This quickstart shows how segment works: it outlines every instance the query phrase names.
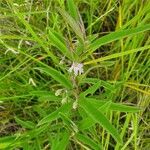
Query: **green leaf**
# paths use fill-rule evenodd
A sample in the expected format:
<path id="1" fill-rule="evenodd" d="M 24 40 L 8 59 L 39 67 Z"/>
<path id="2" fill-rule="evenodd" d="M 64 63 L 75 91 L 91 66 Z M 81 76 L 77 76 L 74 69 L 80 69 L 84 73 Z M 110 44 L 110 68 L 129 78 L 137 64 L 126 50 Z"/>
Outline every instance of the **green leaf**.
<path id="1" fill-rule="evenodd" d="M 16 11 L 15 9 L 14 11 L 16 15 L 24 25 L 29 32 L 32 36 L 35 41 L 45 50 L 55 63 L 58 63 L 57 57 L 50 51 L 49 50 L 47 46 L 45 45 L 46 39 L 45 41 L 42 39 L 38 37 L 40 36 L 36 34 L 36 33 L 32 28 L 30 24 L 26 21 L 24 17 L 21 13 Z"/>
<path id="2" fill-rule="evenodd" d="M 71 55 L 68 49 L 64 43 L 64 42 L 59 39 L 61 38 L 59 38 L 54 34 L 52 30 L 49 29 L 49 38 L 50 40 L 54 45 L 56 47 L 61 51 L 64 56 L 66 56 L 71 59 Z"/>
<path id="3" fill-rule="evenodd" d="M 93 103 L 90 102 L 84 99 L 80 99 L 79 103 L 81 107 L 85 110 L 90 117 L 97 122 L 112 135 L 117 142 L 121 144 L 122 142 L 122 141 L 118 132 L 114 127 L 109 121 L 101 112 L 101 111 L 98 110 Z"/>
<path id="4" fill-rule="evenodd" d="M 148 25 L 141 26 L 131 29 L 123 30 L 114 32 L 104 36 L 96 40 L 92 43 L 91 43 L 89 47 L 89 52 L 87 53 L 91 53 L 90 54 L 98 48 L 103 45 L 114 41 L 128 36 L 136 34 L 142 32 L 149 30 L 150 30 L 150 24 L 146 24 Z"/>
<path id="5" fill-rule="evenodd" d="M 74 131 L 74 132 L 78 132 L 78 128 L 74 122 L 65 114 L 61 112 L 59 113 L 64 123 L 67 125 L 71 132 Z"/>
<path id="6" fill-rule="evenodd" d="M 11 145 L 10 144 L 14 143 L 14 142 L 16 138 L 16 136 L 6 136 L 4 137 L 0 137 L 0 149 L 2 150 L 7 148 Z"/>
<path id="7" fill-rule="evenodd" d="M 146 50 L 150 48 L 150 45 L 145 45 L 147 46 L 137 48 L 135 49 L 129 50 L 122 52 L 113 54 L 103 57 L 89 61 L 84 63 L 84 65 L 95 63 L 104 61 L 116 58 L 131 54 L 141 51 L 142 51 Z"/>
<path id="8" fill-rule="evenodd" d="M 32 91 L 29 93 L 33 96 L 37 96 L 40 101 L 60 101 L 61 99 L 61 97 L 57 96 L 55 96 L 55 94 L 53 92 L 49 91 L 35 90 L 37 91 Z"/>
<path id="9" fill-rule="evenodd" d="M 59 8 L 58 9 L 59 13 L 60 13 L 65 21 L 69 24 L 72 29 L 81 40 L 84 41 L 84 37 L 83 39 L 84 35 L 82 34 L 84 34 L 81 29 L 77 22 L 65 11 Z"/>
<path id="10" fill-rule="evenodd" d="M 53 150 L 66 150 L 67 146 L 69 143 L 69 133 L 66 131 L 64 131 L 64 133 L 63 131 L 61 135 L 60 133 L 61 139 L 62 140 L 58 140 L 56 139 L 54 143 L 56 145 L 53 145 Z M 58 137 L 57 136 L 57 138 L 58 138 Z M 60 137 L 59 136 L 59 138 L 60 138 Z"/>
<path id="11" fill-rule="evenodd" d="M 67 3 L 70 15 L 76 20 L 79 20 L 79 18 L 78 14 L 77 9 L 74 3 L 74 0 L 67 0 Z"/>
<path id="12" fill-rule="evenodd" d="M 115 89 L 114 85 L 113 85 L 106 81 L 98 79 L 99 78 L 85 78 L 81 80 L 80 83 L 81 84 L 87 83 L 95 85 L 96 86 L 95 84 L 99 84 L 97 83 L 101 84 L 99 85 L 107 89 L 113 93 L 115 93 L 116 90 Z"/>
<path id="13" fill-rule="evenodd" d="M 85 91 L 80 94 L 81 97 L 84 97 L 88 95 L 89 94 L 94 94 L 97 89 L 100 88 L 101 82 L 100 80 L 99 82 L 97 82 L 93 85 L 90 87 Z"/>
<path id="14" fill-rule="evenodd" d="M 59 146 L 58 144 L 57 150 L 66 150 L 66 148 L 69 142 L 69 133 L 65 132 L 64 134 L 63 132 L 63 137 L 61 141 L 59 142 Z"/>
<path id="15" fill-rule="evenodd" d="M 39 120 L 38 126 L 42 125 L 46 123 L 49 123 L 54 120 L 59 118 L 60 117 L 59 114 L 61 112 L 68 112 L 71 108 L 71 104 L 67 103 L 69 104 L 65 104 L 63 105 L 55 111 L 45 117 L 40 121 Z"/>
<path id="16" fill-rule="evenodd" d="M 48 68 L 44 67 L 36 67 L 38 68 L 34 68 L 41 71 L 47 74 L 48 75 L 50 75 L 53 79 L 57 81 L 61 84 L 68 89 L 72 88 L 72 85 L 70 81 L 62 74 L 53 68 L 51 67 L 46 67 Z"/>
<path id="17" fill-rule="evenodd" d="M 34 129 L 35 128 L 35 124 L 33 122 L 29 121 L 24 121 L 16 117 L 15 116 L 15 121 L 19 124 L 24 128 L 30 129 Z"/>
<path id="18" fill-rule="evenodd" d="M 82 119 L 79 123 L 79 129 L 82 130 L 86 129 L 92 126 L 96 123 L 98 123 L 96 121 L 89 117 L 85 117 L 81 116 L 83 117 L 83 121 Z M 103 113 L 107 111 L 109 109 L 112 102 L 110 101 L 109 101 L 105 103 L 98 108 L 98 110 L 102 112 Z"/>
<path id="19" fill-rule="evenodd" d="M 109 109 L 113 111 L 128 112 L 135 113 L 140 111 L 141 109 L 139 107 L 131 106 L 126 105 L 128 104 L 119 103 L 115 103 L 111 102 Z M 85 100 L 90 102 L 94 104 L 94 105 L 97 109 L 104 105 L 104 104 L 108 102 L 109 101 L 100 100 L 92 98 L 85 98 Z M 101 109 L 101 111 L 105 111 L 105 108 L 103 109 L 102 110 L 103 106 Z"/>
<path id="20" fill-rule="evenodd" d="M 135 113 L 140 111 L 140 109 L 136 107 L 130 106 L 124 104 L 114 103 L 110 101 L 105 101 L 99 100 L 92 98 L 84 98 L 85 100 L 90 102 L 93 103 L 94 107 L 95 105 L 95 108 L 104 113 L 108 111 L 107 110 L 117 111 L 122 112 L 128 112 Z M 79 129 L 82 130 L 86 129 L 92 126 L 97 122 L 93 120 L 89 117 L 85 117 L 84 115 L 83 119 L 84 118 L 83 120 L 79 122 Z"/>
<path id="21" fill-rule="evenodd" d="M 94 141 L 89 137 L 85 135 L 81 134 L 78 133 L 78 135 L 77 133 L 75 137 L 84 144 L 85 144 L 89 146 L 94 150 L 102 150 L 102 146 Z"/>

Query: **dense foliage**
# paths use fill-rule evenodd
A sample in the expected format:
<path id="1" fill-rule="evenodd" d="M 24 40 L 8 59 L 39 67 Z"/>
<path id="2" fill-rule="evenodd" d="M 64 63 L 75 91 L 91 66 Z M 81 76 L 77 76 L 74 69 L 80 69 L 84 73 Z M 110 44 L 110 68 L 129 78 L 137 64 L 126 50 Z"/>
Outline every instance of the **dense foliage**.
<path id="1" fill-rule="evenodd" d="M 149 36 L 150 24 L 150 0 L 112 0 L 108 1 L 90 0 L 22 0 L 2 0 L 0 4 L 0 75 L 0 149 L 47 150 L 84 150 L 101 150 L 126 150 L 130 149 L 139 150 L 148 150 L 150 146 L 149 131 L 149 127 L 150 71 L 150 40 Z"/>

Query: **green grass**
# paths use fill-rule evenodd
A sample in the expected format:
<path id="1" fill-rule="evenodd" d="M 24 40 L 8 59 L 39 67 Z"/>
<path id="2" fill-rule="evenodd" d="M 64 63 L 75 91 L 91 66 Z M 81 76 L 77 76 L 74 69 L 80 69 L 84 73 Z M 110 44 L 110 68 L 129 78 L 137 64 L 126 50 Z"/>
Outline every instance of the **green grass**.
<path id="1" fill-rule="evenodd" d="M 0 4 L 0 99 L 0 150 L 22 149 L 25 150 L 92 150 L 130 150 L 148 150 L 150 146 L 150 140 L 149 136 L 150 128 L 149 108 L 150 100 L 150 40 L 149 36 L 150 32 L 150 0 L 143 1 L 139 0 L 132 1 L 128 0 L 122 0 L 121 2 L 117 0 L 104 1 L 92 0 L 57 0 L 29 1 L 15 0 L 17 1 L 2 0 Z M 77 70 L 77 75 L 73 73 Z M 78 73 L 78 67 L 81 67 Z"/>

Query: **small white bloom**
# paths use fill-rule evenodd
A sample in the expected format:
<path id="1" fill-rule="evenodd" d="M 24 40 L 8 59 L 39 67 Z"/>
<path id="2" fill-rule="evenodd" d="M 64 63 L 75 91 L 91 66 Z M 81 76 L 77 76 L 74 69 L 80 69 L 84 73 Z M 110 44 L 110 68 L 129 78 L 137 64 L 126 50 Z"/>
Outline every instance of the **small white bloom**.
<path id="1" fill-rule="evenodd" d="M 83 68 L 83 64 L 81 63 L 73 62 L 72 66 L 70 67 L 68 71 L 70 72 L 74 72 L 74 74 L 75 76 L 80 75 L 84 72 Z"/>
<path id="2" fill-rule="evenodd" d="M 65 57 L 62 57 L 59 63 L 61 65 L 63 65 L 65 60 Z"/>
<path id="3" fill-rule="evenodd" d="M 73 104 L 73 109 L 77 109 L 78 105 L 78 101 L 76 100 Z"/>
<path id="4" fill-rule="evenodd" d="M 29 78 L 29 84 L 34 85 L 32 86 L 36 87 L 36 84 L 32 78 Z"/>
<path id="5" fill-rule="evenodd" d="M 63 89 L 59 89 L 55 92 L 55 96 L 59 96 L 62 92 Z"/>
<path id="6" fill-rule="evenodd" d="M 67 103 L 67 97 L 66 97 L 62 99 L 61 103 L 63 104 Z"/>
<path id="7" fill-rule="evenodd" d="M 9 49 L 5 51 L 5 55 L 10 51 L 15 54 L 19 54 L 19 51 L 15 51 L 14 49 L 10 48 Z"/>

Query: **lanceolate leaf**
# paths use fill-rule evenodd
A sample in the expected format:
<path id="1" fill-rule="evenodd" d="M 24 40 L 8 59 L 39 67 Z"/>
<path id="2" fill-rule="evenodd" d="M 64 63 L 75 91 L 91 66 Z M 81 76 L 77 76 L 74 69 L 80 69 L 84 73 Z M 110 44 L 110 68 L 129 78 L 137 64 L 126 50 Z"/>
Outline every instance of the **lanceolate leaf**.
<path id="1" fill-rule="evenodd" d="M 89 48 L 89 52 L 90 54 L 98 48 L 103 45 L 114 41 L 119 39 L 135 34 L 139 34 L 137 33 L 143 32 L 149 30 L 150 30 L 150 24 L 148 24 L 143 26 L 142 26 L 131 29 L 123 30 L 114 32 L 104 36 L 96 40 L 92 43 L 90 44 Z"/>
<path id="2" fill-rule="evenodd" d="M 78 17 L 77 9 L 74 3 L 74 0 L 67 0 L 67 4 L 68 6 L 69 12 L 71 15 L 75 20 L 79 20 L 79 15 Z"/>
<path id="3" fill-rule="evenodd" d="M 114 103 L 110 101 L 105 101 L 99 100 L 92 98 L 83 98 L 87 101 L 91 102 L 95 107 L 95 108 L 104 113 L 108 110 L 110 110 L 122 112 L 129 112 L 133 113 L 141 111 L 140 110 L 140 109 L 136 107 L 130 106 L 124 104 Z M 86 129 L 92 126 L 96 123 L 98 122 L 91 119 L 93 118 L 88 117 L 84 117 L 84 118 L 79 124 L 79 128 L 82 130 Z"/>
<path id="4" fill-rule="evenodd" d="M 102 146 L 94 141 L 89 137 L 87 135 L 79 134 L 80 133 L 76 134 L 76 138 L 83 143 L 89 146 L 94 150 L 102 150 Z"/>
<path id="5" fill-rule="evenodd" d="M 65 46 L 63 41 L 62 41 L 56 36 L 55 35 L 53 32 L 54 31 L 49 30 L 49 37 L 52 43 L 53 45 L 54 43 L 54 47 L 55 46 L 62 52 L 64 56 L 66 56 L 71 59 L 71 55 L 69 51 L 66 46 Z"/>
<path id="6" fill-rule="evenodd" d="M 70 118 L 65 114 L 61 112 L 59 114 L 62 119 L 65 125 L 66 123 L 67 126 L 71 131 L 78 132 L 78 128 L 75 123 L 70 119 L 72 118 Z"/>
<path id="7" fill-rule="evenodd" d="M 65 104 L 59 108 L 55 111 L 43 118 L 38 124 L 38 126 L 43 125 L 41 124 L 49 123 L 54 120 L 59 118 L 60 117 L 59 113 L 62 112 L 68 112 L 71 108 L 71 104 Z"/>
<path id="8" fill-rule="evenodd" d="M 128 105 L 123 103 L 115 103 L 111 102 L 109 109 L 113 111 L 128 112 L 130 112 L 135 113 L 140 111 L 141 109 L 139 107 L 131 106 Z M 88 101 L 94 104 L 94 106 L 98 109 L 99 107 L 101 111 L 105 111 L 105 107 L 103 110 L 103 107 L 100 106 L 102 106 L 108 102 L 109 101 L 100 100 L 92 98 L 85 98 L 87 102 Z"/>
<path id="9" fill-rule="evenodd" d="M 62 86 L 66 87 L 68 89 L 72 88 L 72 85 L 70 81 L 62 74 L 53 68 L 51 67 L 46 67 L 48 68 L 44 67 L 37 67 L 39 68 L 34 68 L 41 71 L 47 74 L 48 75 L 50 75 L 53 79 L 57 81 L 61 84 L 62 84 Z"/>
<path id="10" fill-rule="evenodd" d="M 89 117 L 84 117 L 84 119 L 80 121 L 79 126 L 80 129 L 83 130 L 88 128 L 92 126 L 96 123 L 98 123 L 96 121 Z M 109 101 L 103 104 L 103 105 L 98 108 L 98 110 L 104 113 L 105 112 L 110 108 L 111 102 L 112 101 Z"/>
<path id="11" fill-rule="evenodd" d="M 58 96 L 54 96 L 56 95 L 52 92 L 50 91 L 46 91 L 42 90 L 44 91 L 40 90 L 34 90 L 36 91 L 32 91 L 29 93 L 33 96 L 37 96 L 39 100 L 44 101 L 44 100 L 49 101 L 60 101 L 61 99 L 62 98 Z"/>
<path id="12" fill-rule="evenodd" d="M 89 94 L 94 94 L 95 90 L 96 91 L 99 87 L 100 89 L 101 81 L 100 81 L 96 83 L 90 87 L 85 91 L 80 94 L 80 96 L 84 97 L 88 95 Z"/>
<path id="13" fill-rule="evenodd" d="M 113 54 L 103 57 L 89 61 L 84 63 L 84 65 L 95 63 L 104 61 L 116 58 L 120 57 L 134 53 L 139 52 L 137 51 L 142 51 L 146 50 L 150 48 L 150 45 L 145 45 L 147 46 L 137 48 L 135 49 L 129 50 L 122 52 Z"/>
<path id="14" fill-rule="evenodd" d="M 80 103 L 79 101 L 80 106 L 84 109 L 91 118 L 97 122 L 112 135 L 117 142 L 121 144 L 122 142 L 122 141 L 118 132 L 115 128 L 109 121 L 101 112 L 102 111 L 100 111 L 90 102 L 84 99 L 80 99 Z"/>
<path id="15" fill-rule="evenodd" d="M 54 149 L 55 150 L 66 150 L 66 148 L 69 142 L 69 133 L 68 132 L 64 132 L 62 135 L 62 138 Z"/>
<path id="16" fill-rule="evenodd" d="M 16 117 L 15 116 L 15 121 L 24 128 L 30 129 L 34 129 L 35 127 L 34 123 L 30 121 L 24 121 Z"/>
<path id="17" fill-rule="evenodd" d="M 58 10 L 59 12 L 62 16 L 65 21 L 69 24 L 72 29 L 81 40 L 83 41 L 83 34 L 81 29 L 75 20 L 65 11 L 59 8 Z"/>

